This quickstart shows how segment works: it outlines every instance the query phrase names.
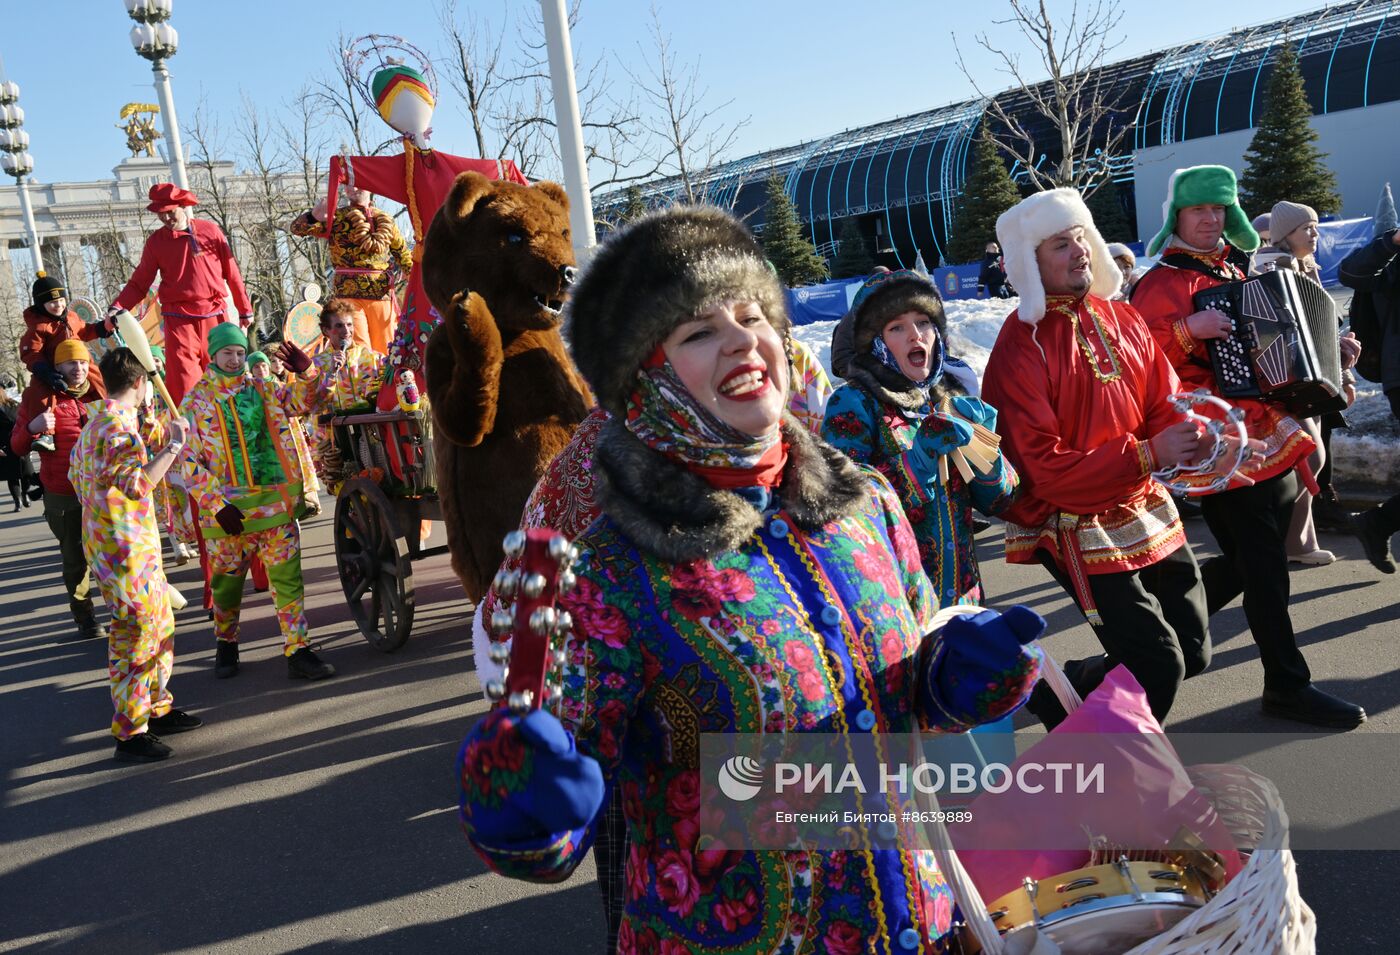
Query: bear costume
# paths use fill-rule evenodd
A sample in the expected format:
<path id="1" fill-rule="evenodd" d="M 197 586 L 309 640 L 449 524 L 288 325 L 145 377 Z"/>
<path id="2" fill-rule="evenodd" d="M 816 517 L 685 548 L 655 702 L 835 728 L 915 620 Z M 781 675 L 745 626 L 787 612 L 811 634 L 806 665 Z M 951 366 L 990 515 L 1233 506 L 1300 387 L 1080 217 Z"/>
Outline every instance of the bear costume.
<path id="1" fill-rule="evenodd" d="M 434 420 L 437 481 L 453 568 L 472 602 L 481 600 L 503 559 L 502 537 L 518 527 L 526 500 L 550 461 L 567 443 L 593 403 L 587 387 L 568 357 L 560 331 L 564 298 L 575 276 L 566 193 L 550 181 L 528 187 L 467 172 L 460 174 L 429 228 L 422 264 L 424 289 L 443 321 L 430 337 L 425 354 L 425 377 Z"/>

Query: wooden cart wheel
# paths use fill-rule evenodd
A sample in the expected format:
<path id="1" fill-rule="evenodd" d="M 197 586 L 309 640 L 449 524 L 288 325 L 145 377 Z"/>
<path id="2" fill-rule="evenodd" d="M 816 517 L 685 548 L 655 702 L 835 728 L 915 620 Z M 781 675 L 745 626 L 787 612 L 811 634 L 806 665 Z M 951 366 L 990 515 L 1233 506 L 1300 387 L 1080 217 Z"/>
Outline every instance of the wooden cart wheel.
<path id="1" fill-rule="evenodd" d="M 405 539 L 397 526 L 391 502 L 377 484 L 363 477 L 346 480 L 337 497 L 334 526 L 336 558 L 348 607 L 360 631 L 373 646 L 384 652 L 392 652 L 404 644 L 410 633 L 414 617 L 415 593 Z"/>

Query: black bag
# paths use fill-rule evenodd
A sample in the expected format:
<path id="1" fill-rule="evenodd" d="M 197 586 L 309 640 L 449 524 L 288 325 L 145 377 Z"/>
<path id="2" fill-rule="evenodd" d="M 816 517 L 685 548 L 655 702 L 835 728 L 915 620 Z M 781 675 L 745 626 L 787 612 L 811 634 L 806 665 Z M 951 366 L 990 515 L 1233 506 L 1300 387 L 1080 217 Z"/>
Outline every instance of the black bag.
<path id="1" fill-rule="evenodd" d="M 1379 383 L 1382 379 L 1382 335 L 1379 317 L 1373 295 L 1365 291 L 1355 291 L 1349 305 L 1348 318 L 1350 329 L 1362 346 L 1362 352 L 1354 370 L 1360 376 L 1370 381 Z"/>

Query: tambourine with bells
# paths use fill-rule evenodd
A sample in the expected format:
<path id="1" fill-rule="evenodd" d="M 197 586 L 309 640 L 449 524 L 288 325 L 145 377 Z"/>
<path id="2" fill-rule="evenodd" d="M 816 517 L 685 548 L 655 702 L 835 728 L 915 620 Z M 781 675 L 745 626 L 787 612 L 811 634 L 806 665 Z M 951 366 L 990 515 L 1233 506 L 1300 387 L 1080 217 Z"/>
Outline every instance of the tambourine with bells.
<path id="1" fill-rule="evenodd" d="M 1244 411 L 1202 389 L 1193 392 L 1173 394 L 1166 399 L 1176 410 L 1203 427 L 1213 439 L 1211 453 L 1195 465 L 1177 465 L 1152 472 L 1151 476 L 1175 494 L 1201 495 L 1225 490 L 1240 468 L 1250 456 L 1249 439 L 1244 422 Z M 1234 459 L 1227 471 L 1216 471 L 1215 464 L 1229 451 L 1225 433 L 1228 428 L 1234 429 L 1239 440 Z M 1225 413 L 1226 420 L 1210 418 L 1196 412 L 1193 407 L 1202 403 L 1213 404 Z M 1179 479 L 1185 476 L 1203 477 L 1211 473 L 1219 474 L 1215 480 L 1207 484 L 1188 483 Z"/>
<path id="2" fill-rule="evenodd" d="M 490 626 L 499 643 L 494 643 L 489 653 L 492 661 L 506 668 L 501 678 L 487 681 L 483 690 L 491 701 L 504 700 L 511 712 L 519 717 L 541 707 L 546 701 L 555 706 L 562 696 L 561 677 L 566 658 L 563 646 L 573 626 L 570 614 L 553 606 L 557 595 L 570 593 L 577 582 L 571 567 L 578 558 L 578 550 L 567 538 L 550 529 L 539 528 L 508 533 L 503 543 L 507 557 L 519 560 L 519 568 L 499 571 L 492 585 L 502 601 L 515 600 L 492 614 Z M 509 634 L 510 646 L 502 641 Z"/>

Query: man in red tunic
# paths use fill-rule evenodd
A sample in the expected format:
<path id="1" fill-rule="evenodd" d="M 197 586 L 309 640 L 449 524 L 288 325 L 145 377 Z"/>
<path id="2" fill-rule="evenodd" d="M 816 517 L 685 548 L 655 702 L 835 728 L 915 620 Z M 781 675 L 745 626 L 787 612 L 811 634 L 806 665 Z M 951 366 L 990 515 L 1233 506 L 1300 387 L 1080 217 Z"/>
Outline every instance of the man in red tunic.
<path id="1" fill-rule="evenodd" d="M 1191 461 L 1202 451 L 1197 428 L 1167 402 L 1182 386 L 1133 307 L 1110 299 L 1122 277 L 1077 190 L 1057 189 L 1031 196 L 1001 216 L 996 226 L 1010 282 L 1021 295 L 1019 308 L 1006 320 L 990 355 L 983 381 L 984 399 L 1001 410 L 1002 450 L 1023 477 L 1019 495 L 1006 514 L 1006 558 L 1010 563 L 1043 564 L 1074 598 L 1106 651 L 1107 658 L 1073 662 L 1065 668 L 1081 693 L 1093 689 L 1106 668 L 1122 662 L 1144 688 L 1155 717 L 1164 720 L 1182 681 L 1203 671 L 1211 660 L 1206 601 L 1198 568 L 1170 494 L 1150 476 L 1153 470 Z M 1042 688 L 1032 701 L 1034 711 L 1052 725 L 1064 716 Z"/>
<path id="2" fill-rule="evenodd" d="M 1226 490 L 1201 496 L 1202 515 L 1223 553 L 1201 565 L 1208 610 L 1212 614 L 1242 594 L 1244 611 L 1265 671 L 1262 709 L 1268 715 L 1330 728 L 1352 729 L 1366 719 L 1364 708 L 1328 694 L 1312 684 L 1309 668 L 1296 642 L 1288 608 L 1290 592 L 1286 538 L 1301 479 L 1318 493 L 1306 460 L 1316 446 L 1306 431 L 1276 403 L 1253 399 L 1231 399 L 1244 413 L 1247 430 L 1263 447 Z M 1238 203 L 1235 174 L 1224 166 L 1199 166 L 1177 170 L 1170 180 L 1165 224 L 1146 249 L 1151 254 L 1163 253 L 1157 265 L 1139 280 L 1130 299 L 1187 389 L 1203 389 L 1220 396 L 1204 342 L 1230 335 L 1230 318 L 1214 310 L 1198 311 L 1192 301 L 1196 292 L 1243 278 L 1247 254 L 1258 247 L 1259 238 Z"/>
<path id="3" fill-rule="evenodd" d="M 226 319 L 225 286 L 232 294 L 240 325 L 249 324 L 253 310 L 226 236 L 214 222 L 192 217 L 188 210 L 199 202 L 193 193 L 166 182 L 150 187 L 148 209 L 157 215 L 164 227 L 149 235 L 136 269 L 109 311 L 109 315 L 138 306 L 159 274 L 161 281 L 158 292 L 166 342 L 166 383 L 173 399 L 179 403 L 188 389 L 202 377 L 209 360 L 206 347 L 208 331 Z"/>

